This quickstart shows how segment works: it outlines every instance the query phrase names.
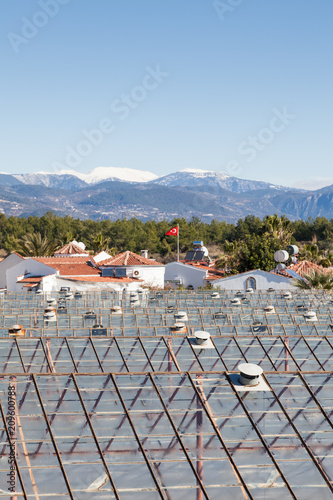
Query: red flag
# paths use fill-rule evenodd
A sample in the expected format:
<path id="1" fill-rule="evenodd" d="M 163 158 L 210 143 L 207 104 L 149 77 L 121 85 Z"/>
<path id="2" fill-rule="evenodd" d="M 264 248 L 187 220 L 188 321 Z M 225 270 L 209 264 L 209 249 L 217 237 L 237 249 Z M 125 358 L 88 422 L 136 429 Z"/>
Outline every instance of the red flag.
<path id="1" fill-rule="evenodd" d="M 178 236 L 178 228 L 179 230 L 178 226 L 176 227 L 171 228 L 167 233 L 166 231 L 165 235 L 175 236 Z"/>

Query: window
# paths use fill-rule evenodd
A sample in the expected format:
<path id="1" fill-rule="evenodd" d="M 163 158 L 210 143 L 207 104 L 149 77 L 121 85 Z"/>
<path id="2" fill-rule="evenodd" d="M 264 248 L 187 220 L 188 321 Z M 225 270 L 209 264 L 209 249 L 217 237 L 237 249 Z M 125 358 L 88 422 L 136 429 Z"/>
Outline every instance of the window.
<path id="1" fill-rule="evenodd" d="M 256 279 L 253 277 L 249 277 L 248 279 L 247 277 L 246 284 L 246 288 L 252 288 L 254 291 L 256 288 Z"/>

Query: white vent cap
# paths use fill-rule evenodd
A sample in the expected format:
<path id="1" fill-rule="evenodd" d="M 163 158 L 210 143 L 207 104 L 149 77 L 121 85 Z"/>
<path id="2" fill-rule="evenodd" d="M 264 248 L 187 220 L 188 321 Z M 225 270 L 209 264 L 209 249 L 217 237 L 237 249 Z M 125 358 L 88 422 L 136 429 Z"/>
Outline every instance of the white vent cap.
<path id="1" fill-rule="evenodd" d="M 175 317 L 180 319 L 185 318 L 187 317 L 187 313 L 184 311 L 177 311 L 179 312 L 175 313 L 174 317 L 175 315 Z"/>
<path id="2" fill-rule="evenodd" d="M 196 331 L 194 334 L 196 341 L 197 344 L 200 345 L 205 345 L 209 343 L 210 337 L 210 333 L 209 333 L 205 331 Z"/>
<path id="3" fill-rule="evenodd" d="M 251 363 L 243 363 L 237 366 L 240 372 L 239 378 L 239 382 L 243 385 L 248 386 L 253 386 L 258 385 L 260 381 L 260 377 L 263 372 L 263 369 L 259 366 L 255 364 Z"/>
<path id="4" fill-rule="evenodd" d="M 177 330 L 181 330 L 181 329 L 185 328 L 185 323 L 179 322 L 178 322 L 174 324 L 172 328 Z"/>
<path id="5" fill-rule="evenodd" d="M 16 330 L 18 331 L 22 329 L 22 326 L 17 324 L 13 325 L 10 329 L 12 330 Z"/>

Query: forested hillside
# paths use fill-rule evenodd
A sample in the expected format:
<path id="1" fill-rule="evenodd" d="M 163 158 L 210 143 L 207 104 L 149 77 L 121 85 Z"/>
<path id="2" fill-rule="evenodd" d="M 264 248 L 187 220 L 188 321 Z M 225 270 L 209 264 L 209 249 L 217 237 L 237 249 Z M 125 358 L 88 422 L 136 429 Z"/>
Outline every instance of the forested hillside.
<path id="1" fill-rule="evenodd" d="M 137 219 L 120 219 L 113 222 L 109 220 L 96 221 L 75 219 L 69 216 L 59 217 L 49 212 L 42 217 L 32 216 L 25 218 L 10 217 L 0 214 L 0 246 L 3 250 L 3 255 L 9 252 L 16 251 L 24 253 L 24 243 L 38 233 L 49 242 L 58 246 L 74 239 L 85 243 L 89 251 L 94 252 L 107 249 L 112 253 L 128 250 L 138 252 L 142 249 L 148 249 L 150 255 L 164 262 L 174 260 L 177 242 L 175 237 L 165 236 L 165 232 L 171 227 L 180 224 L 180 249 L 182 254 L 191 248 L 193 240 L 203 240 L 213 258 L 219 258 L 220 267 L 226 266 L 235 271 L 242 271 L 255 268 L 270 269 L 274 267 L 273 253 L 280 248 L 284 248 L 289 244 L 298 244 L 302 250 L 299 256 L 328 267 L 333 262 L 331 250 L 333 246 L 333 221 L 322 217 L 314 219 L 291 221 L 285 217 L 269 216 L 262 219 L 252 216 L 248 216 L 234 224 L 214 220 L 210 223 L 201 222 L 198 218 L 192 218 L 189 222 L 185 219 L 176 219 L 158 222 L 152 221 L 143 222 Z"/>

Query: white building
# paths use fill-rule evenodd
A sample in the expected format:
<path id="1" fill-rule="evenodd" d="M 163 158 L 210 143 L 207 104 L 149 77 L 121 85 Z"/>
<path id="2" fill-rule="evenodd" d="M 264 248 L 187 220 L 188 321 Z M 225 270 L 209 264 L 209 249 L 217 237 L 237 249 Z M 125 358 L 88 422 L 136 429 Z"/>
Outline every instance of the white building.
<path id="1" fill-rule="evenodd" d="M 73 291 L 88 291 L 105 289 L 119 291 L 127 290 L 132 291 L 136 290 L 144 284 L 152 283 L 157 286 L 164 282 L 164 266 L 153 261 L 148 265 L 140 262 L 140 266 L 129 266 L 128 272 L 113 273 L 105 272 L 105 268 L 100 266 L 100 261 L 114 259 L 103 251 L 96 256 L 96 260 L 87 253 L 81 245 L 71 242 L 55 253 L 54 257 L 35 257 L 25 258 L 13 253 L 0 263 L 0 277 L 3 287 L 11 291 L 32 290 L 40 289 L 44 291 L 58 291 L 64 287 L 68 287 Z M 141 279 L 141 275 L 145 276 L 145 281 Z M 140 271 L 144 265 L 144 272 Z"/>
<path id="2" fill-rule="evenodd" d="M 14 252 L 5 258 L 0 262 L 0 288 L 7 288 L 7 277 L 6 273 L 11 267 L 15 266 L 20 262 L 25 260 L 24 257 L 20 256 L 18 253 Z"/>
<path id="3" fill-rule="evenodd" d="M 224 272 L 215 269 L 212 264 L 204 263 L 205 262 L 195 263 L 190 261 L 178 262 L 177 261 L 166 264 L 165 269 L 165 283 L 170 285 L 174 288 L 181 286 L 185 288 L 197 289 L 206 286 L 209 282 L 210 279 L 214 281 L 217 277 L 222 278 Z"/>
<path id="4" fill-rule="evenodd" d="M 212 284 L 214 288 L 226 290 L 245 290 L 248 288 L 252 288 L 255 290 L 268 290 L 269 288 L 278 290 L 289 289 L 296 289 L 292 283 L 292 279 L 275 273 L 259 270 L 254 270 L 234 275 L 233 275 L 220 279 L 214 280 Z"/>
<path id="5" fill-rule="evenodd" d="M 107 259 L 99 261 L 96 265 L 102 271 L 102 276 L 125 277 L 129 279 L 134 278 L 141 281 L 141 285 L 145 285 L 154 288 L 164 288 L 165 269 L 165 265 L 153 259 L 149 259 L 147 255 L 147 251 L 143 251 L 141 256 L 130 251 L 126 251 Z"/>

